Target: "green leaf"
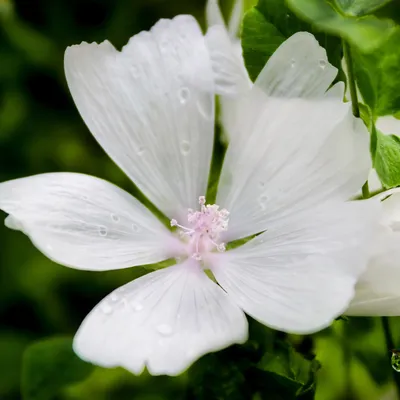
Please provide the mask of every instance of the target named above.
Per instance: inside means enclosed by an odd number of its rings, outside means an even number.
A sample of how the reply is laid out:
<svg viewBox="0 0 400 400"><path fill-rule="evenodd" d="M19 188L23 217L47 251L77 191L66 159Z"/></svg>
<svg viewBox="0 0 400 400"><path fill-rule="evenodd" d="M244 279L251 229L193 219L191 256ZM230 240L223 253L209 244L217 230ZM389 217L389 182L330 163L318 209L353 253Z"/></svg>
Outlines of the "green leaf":
<svg viewBox="0 0 400 400"><path fill-rule="evenodd" d="M287 0L288 7L292 10L301 18L310 23L317 29L343 38L353 45L357 47L363 52L371 52L387 40L394 30L394 22L388 19L379 19L375 16L371 15L360 18L344 15L337 10L329 0Z"/></svg>
<svg viewBox="0 0 400 400"><path fill-rule="evenodd" d="M45 340L39 341L28 347L24 355L23 360L21 387L22 395L24 400L51 400L61 389L70 384L81 381L88 377L93 370L93 366L79 359L74 353L72 349L72 339L68 338L53 338Z"/></svg>
<svg viewBox="0 0 400 400"><path fill-rule="evenodd" d="M393 0L336 0L337 5L342 12L347 15L352 16L361 16L366 15L372 13L386 5Z"/></svg>
<svg viewBox="0 0 400 400"><path fill-rule="evenodd" d="M386 135L377 130L376 131L375 135L376 144L374 157L374 166L382 183L385 188L392 188L400 185L400 138L395 135Z"/></svg>
<svg viewBox="0 0 400 400"><path fill-rule="evenodd" d="M354 64L354 70L358 88L365 102L371 109L373 116L394 115L400 111L400 30L398 28L388 41L373 53L369 54L363 54L355 48L352 49Z"/></svg>
<svg viewBox="0 0 400 400"><path fill-rule="evenodd" d="M291 345L285 342L278 342L276 347L273 352L267 352L263 357L257 367L268 373L277 381L290 390L292 395L299 396L314 391L315 387L315 374L320 367L319 361L314 360L309 360L305 358L299 353L295 351Z"/></svg>
<svg viewBox="0 0 400 400"><path fill-rule="evenodd" d="M275 51L284 41L295 33L301 31L313 31L312 27L307 23L298 19L287 7L283 0L260 0L257 6L247 12L244 17L242 27L242 43L244 60L251 79L254 81L271 56ZM327 50L329 61L340 70L341 68L341 44L339 39L324 34L313 32L321 45Z"/></svg>

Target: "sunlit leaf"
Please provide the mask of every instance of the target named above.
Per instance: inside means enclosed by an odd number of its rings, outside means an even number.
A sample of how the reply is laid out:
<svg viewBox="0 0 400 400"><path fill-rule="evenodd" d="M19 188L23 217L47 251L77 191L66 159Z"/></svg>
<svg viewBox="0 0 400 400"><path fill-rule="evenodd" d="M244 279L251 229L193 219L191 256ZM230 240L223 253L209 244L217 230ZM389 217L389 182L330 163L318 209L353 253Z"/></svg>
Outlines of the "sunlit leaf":
<svg viewBox="0 0 400 400"><path fill-rule="evenodd" d="M387 40L394 30L394 24L391 20L385 19L378 19L376 16L370 15L360 18L345 15L339 12L335 8L331 2L327 0L286 0L289 7L301 18L310 23L317 29L343 38L364 52L370 52L376 49Z"/></svg>
<svg viewBox="0 0 400 400"><path fill-rule="evenodd" d="M341 11L346 14L352 16L361 16L372 13L392 1L393 0L336 0L336 2Z"/></svg>

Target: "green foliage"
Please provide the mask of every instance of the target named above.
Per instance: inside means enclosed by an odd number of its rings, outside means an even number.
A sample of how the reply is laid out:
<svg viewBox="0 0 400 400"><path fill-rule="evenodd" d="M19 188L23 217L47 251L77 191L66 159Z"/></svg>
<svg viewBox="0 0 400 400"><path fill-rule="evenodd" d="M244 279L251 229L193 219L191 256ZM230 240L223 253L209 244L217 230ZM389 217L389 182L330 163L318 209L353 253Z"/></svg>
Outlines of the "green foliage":
<svg viewBox="0 0 400 400"><path fill-rule="evenodd" d="M400 185L400 138L395 135L386 135L377 130L376 131L376 146L374 156L374 166L382 183L385 188L392 188Z"/></svg>
<svg viewBox="0 0 400 400"><path fill-rule="evenodd" d="M313 31L311 25L299 19L288 8L283 0L260 0L257 6L247 12L244 17L242 28L242 45L245 64L251 78L254 81L268 60L280 44L295 33L301 31ZM341 48L340 41L336 38L322 33L314 32L319 42L327 51L329 61L340 70Z"/></svg>
<svg viewBox="0 0 400 400"><path fill-rule="evenodd" d="M381 8L393 0L336 0L336 3L339 9L346 15L358 17L372 13L380 8Z"/></svg>
<svg viewBox="0 0 400 400"><path fill-rule="evenodd" d="M368 54L363 54L355 48L352 49L354 62L354 68L358 87L366 104L370 107L374 116L393 115L400 111L400 49L399 45L400 41L400 29L398 28L388 41L378 48L375 52Z"/></svg>
<svg viewBox="0 0 400 400"><path fill-rule="evenodd" d="M332 3L332 0L287 0L288 7L295 12L299 17L312 24L312 26L321 31L343 38L364 52L369 52L373 51L386 41L389 36L393 33L394 27L393 22L387 19L380 19L373 15L364 16L363 19L342 14ZM348 1L342 1L342 6L347 4L350 9L352 4L359 9L361 5L356 6Z"/></svg>
<svg viewBox="0 0 400 400"><path fill-rule="evenodd" d="M24 400L51 400L67 385L81 381L88 377L93 370L93 366L84 362L77 357L72 349L72 340L68 338L52 338L37 342L28 347L24 355L23 362L21 389Z"/></svg>
<svg viewBox="0 0 400 400"><path fill-rule="evenodd" d="M295 351L291 345L284 341L277 341L272 352L266 352L263 357L258 366L261 369L266 372L268 376L276 382L280 382L285 389L287 399L296 398L300 397L305 398L305 394L313 396L315 389L315 373L319 370L320 366L319 362L314 359L309 360Z"/></svg>

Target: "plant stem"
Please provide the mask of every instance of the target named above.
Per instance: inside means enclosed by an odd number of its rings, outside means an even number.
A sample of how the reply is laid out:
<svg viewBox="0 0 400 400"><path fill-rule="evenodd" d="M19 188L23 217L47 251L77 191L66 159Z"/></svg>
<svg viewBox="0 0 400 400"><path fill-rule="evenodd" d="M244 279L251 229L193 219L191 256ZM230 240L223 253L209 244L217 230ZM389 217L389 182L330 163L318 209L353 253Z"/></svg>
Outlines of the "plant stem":
<svg viewBox="0 0 400 400"><path fill-rule="evenodd" d="M343 41L343 46L344 56L347 68L347 81L350 91L352 106L353 113L355 117L360 117L359 103L358 103L356 83L355 80L353 62L351 54L350 48L347 42Z"/></svg>
<svg viewBox="0 0 400 400"><path fill-rule="evenodd" d="M382 317L381 318L382 324L385 340L386 345L389 356L389 362L391 362L391 350L395 348L395 347L392 335L391 335L389 318L385 316L384 316ZM393 378L396 388L397 394L397 398L400 398L400 373L396 372L393 368L392 372Z"/></svg>

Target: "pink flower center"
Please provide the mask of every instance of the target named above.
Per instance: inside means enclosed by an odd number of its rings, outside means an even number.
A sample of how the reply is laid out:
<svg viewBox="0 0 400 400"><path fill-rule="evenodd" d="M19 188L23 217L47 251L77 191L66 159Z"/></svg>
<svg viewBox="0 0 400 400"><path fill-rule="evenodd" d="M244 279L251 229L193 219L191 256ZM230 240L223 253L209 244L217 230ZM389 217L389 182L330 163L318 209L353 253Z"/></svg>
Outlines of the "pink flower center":
<svg viewBox="0 0 400 400"><path fill-rule="evenodd" d="M191 257L199 261L203 259L202 254L215 250L221 252L225 251L225 243L220 241L220 236L222 232L227 231L229 219L229 212L225 209L220 210L218 205L206 205L206 200L204 196L199 196L200 211L188 210L188 226L180 225L174 218L170 222L172 227L178 227L180 237L188 242L188 251Z"/></svg>

